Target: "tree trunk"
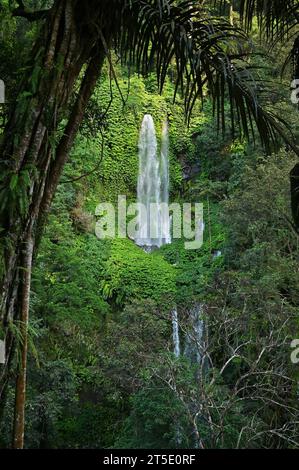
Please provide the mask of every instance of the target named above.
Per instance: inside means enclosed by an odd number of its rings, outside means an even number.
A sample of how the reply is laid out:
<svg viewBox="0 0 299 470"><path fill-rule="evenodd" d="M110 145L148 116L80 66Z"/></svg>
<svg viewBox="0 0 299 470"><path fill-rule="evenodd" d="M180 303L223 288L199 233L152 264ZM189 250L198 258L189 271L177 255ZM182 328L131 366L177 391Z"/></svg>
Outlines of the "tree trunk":
<svg viewBox="0 0 299 470"><path fill-rule="evenodd" d="M33 241L30 234L26 241L24 249L25 254L23 263L24 271L24 280L22 288L21 319L21 325L20 327L22 340L21 349L21 361L19 365L19 368L16 387L15 408L14 433L13 438L13 449L23 449L24 445L25 412L26 390L27 361L28 343L29 308L30 304L30 292L32 268L33 248Z"/></svg>
<svg viewBox="0 0 299 470"><path fill-rule="evenodd" d="M49 208L65 163L83 117L86 106L99 78L105 55L104 46L94 38L92 31L86 31L86 18L81 17L77 0L56 0L41 34L40 39L35 46L28 71L22 82L5 131L0 157L0 228L0 252L5 266L3 275L0 279L0 324L4 330L6 342L6 364L0 368L0 419L4 406L6 391L14 355L15 341L10 325L21 319L24 338L22 350L22 363L17 382L15 431L15 446L19 448L23 446L24 408L25 398L28 313L30 297L30 279L31 269L26 270L36 246L37 235L44 223L45 213ZM69 114L68 111L74 92L75 85L86 63L87 65L78 95ZM62 119L67 119L67 124L59 141L57 128ZM25 245L25 253L21 253Z"/></svg>

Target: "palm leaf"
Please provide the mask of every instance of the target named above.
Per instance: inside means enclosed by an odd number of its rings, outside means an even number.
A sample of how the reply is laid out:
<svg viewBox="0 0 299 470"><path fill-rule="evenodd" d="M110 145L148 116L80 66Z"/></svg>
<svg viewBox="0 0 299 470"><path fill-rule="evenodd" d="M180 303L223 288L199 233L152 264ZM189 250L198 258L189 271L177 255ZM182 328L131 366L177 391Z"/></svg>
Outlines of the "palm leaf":
<svg viewBox="0 0 299 470"><path fill-rule="evenodd" d="M259 99L259 86L254 78L253 69L248 65L247 58L251 56L248 39L244 31L233 26L223 18L212 17L202 2L191 0L176 1L172 0L132 0L122 2L122 8L118 10L117 16L114 20L115 32L115 47L123 59L135 64L141 73L147 74L155 64L160 90L162 90L170 64L175 64L176 72L176 92L180 91L184 97L187 117L190 118L193 107L197 99L203 100L204 92L208 89L213 102L219 125L224 131L225 127L224 96L227 96L230 107L231 125L233 133L237 128L247 137L254 132L254 124L266 149L270 150L277 141L277 134L281 135L296 152L296 146L288 133L286 123L263 108ZM253 5L252 0L243 0L243 11L248 13L248 22Z"/></svg>
<svg viewBox="0 0 299 470"><path fill-rule="evenodd" d="M242 22L246 26L247 30L250 30L252 26L252 21L255 15L258 19L261 30L269 37L272 38L278 37L281 39L293 29L299 22L299 4L298 0L239 0L240 13Z"/></svg>

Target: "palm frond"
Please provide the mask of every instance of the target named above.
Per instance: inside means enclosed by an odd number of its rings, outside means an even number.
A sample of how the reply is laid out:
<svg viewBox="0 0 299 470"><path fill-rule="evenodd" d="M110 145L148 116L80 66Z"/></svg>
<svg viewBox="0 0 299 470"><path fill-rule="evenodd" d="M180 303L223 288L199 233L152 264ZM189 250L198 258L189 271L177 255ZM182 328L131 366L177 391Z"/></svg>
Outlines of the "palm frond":
<svg viewBox="0 0 299 470"><path fill-rule="evenodd" d="M248 38L243 31L233 26L223 18L212 17L201 2L192 0L129 0L124 2L116 22L115 47L123 58L136 65L144 75L155 65L160 89L162 90L170 64L176 63L176 92L180 90L185 99L186 114L189 118L197 98L202 100L207 89L213 101L219 127L225 128L225 95L230 105L230 110L232 131L239 128L245 137L254 132L254 123L264 145L268 151L277 141L277 134L282 135L296 152L298 150L287 132L286 123L265 110L261 105L259 99L260 84L255 81L252 71L246 60L250 53Z"/></svg>
<svg viewBox="0 0 299 470"><path fill-rule="evenodd" d="M251 30L253 18L256 16L258 20L260 28L266 35L268 37L272 39L276 37L282 38L289 33L292 28L299 24L299 4L298 0L239 0L239 4L241 19L247 30Z"/></svg>

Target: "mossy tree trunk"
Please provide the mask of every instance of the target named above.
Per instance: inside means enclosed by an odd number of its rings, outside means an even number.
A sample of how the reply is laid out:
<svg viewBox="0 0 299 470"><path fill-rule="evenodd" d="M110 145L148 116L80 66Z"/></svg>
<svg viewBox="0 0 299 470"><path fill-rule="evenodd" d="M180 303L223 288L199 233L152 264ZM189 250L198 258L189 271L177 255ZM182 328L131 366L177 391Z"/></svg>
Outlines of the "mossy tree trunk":
<svg viewBox="0 0 299 470"><path fill-rule="evenodd" d="M0 282L0 323L5 334L6 346L6 364L0 367L0 418L4 407L6 391L16 346L20 347L22 360L18 366L15 419L14 447L22 448L24 444L24 413L25 401L28 327L32 257L36 247L36 242L46 214L49 209L65 163L84 115L86 106L99 78L105 55L104 47L87 28L85 15L81 15L79 2L74 0L57 0L51 10L32 53L30 63L21 84L5 130L0 156L0 243L2 262L2 270ZM22 340L17 346L14 332L18 321ZM80 79L81 83L76 99L74 91ZM59 126L65 119L67 123L63 131L59 130Z"/></svg>

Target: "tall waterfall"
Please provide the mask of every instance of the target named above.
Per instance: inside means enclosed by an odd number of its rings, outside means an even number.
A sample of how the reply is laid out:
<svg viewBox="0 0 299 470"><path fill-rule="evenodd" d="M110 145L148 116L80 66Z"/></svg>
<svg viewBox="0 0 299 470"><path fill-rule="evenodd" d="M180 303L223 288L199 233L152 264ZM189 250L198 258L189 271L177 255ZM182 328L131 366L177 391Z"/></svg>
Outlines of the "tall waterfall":
<svg viewBox="0 0 299 470"><path fill-rule="evenodd" d="M168 204L169 198L169 142L168 123L163 124L161 144L161 156L158 155L158 147L156 133L153 118L148 114L144 116L141 128L139 142L139 171L137 192L138 202L145 210L139 210L138 219L138 233L136 239L136 244L142 247L160 247L165 244L171 242L170 235L170 223L168 210L165 210L164 204Z"/></svg>
<svg viewBox="0 0 299 470"><path fill-rule="evenodd" d="M160 172L161 176L161 202L168 205L169 203L169 133L168 122L164 121L162 130L161 151L161 168ZM161 217L161 226L162 244L171 244L170 225L170 220L169 213L162 210Z"/></svg>
<svg viewBox="0 0 299 470"><path fill-rule="evenodd" d="M171 243L169 210L164 210L169 203L169 132L167 120L163 125L161 139L161 148L159 153L155 127L153 119L151 115L145 114L140 131L139 144L139 169L137 193L138 198L138 202L144 209L139 208L138 219L138 232L135 238L136 244L149 251L153 248L160 247L165 244ZM190 311L190 320L189 330L185 336L184 347L184 354L192 363L201 364L202 360L202 353L201 349L204 333L204 325L202 315L202 305L194 306ZM172 312L173 343L174 353L177 358L181 356L179 317L177 307Z"/></svg>

